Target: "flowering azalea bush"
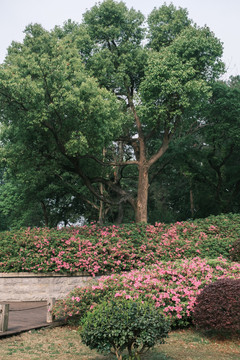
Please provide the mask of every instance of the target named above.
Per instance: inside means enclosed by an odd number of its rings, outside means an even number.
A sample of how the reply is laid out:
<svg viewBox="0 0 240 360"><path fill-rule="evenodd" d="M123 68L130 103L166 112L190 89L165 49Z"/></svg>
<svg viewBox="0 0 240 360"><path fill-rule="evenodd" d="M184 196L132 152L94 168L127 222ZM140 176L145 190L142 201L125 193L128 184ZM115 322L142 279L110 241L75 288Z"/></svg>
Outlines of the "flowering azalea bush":
<svg viewBox="0 0 240 360"><path fill-rule="evenodd" d="M182 327L187 326L191 323L192 311L196 300L196 296L201 292L205 285L222 278L231 277L236 279L240 279L240 264L236 263L232 263L223 258L219 258L215 260L205 260L197 257L191 260L180 260L164 262L159 262L147 268L144 267L139 270L134 270L120 274L114 274L110 276L103 276L94 283L96 284L83 288L77 288L70 292L67 297L57 302L53 311L54 315L58 318L63 317L77 321L88 311L93 309L104 300L108 300L113 298L138 299L152 303L164 313L171 321L172 327Z"/></svg>
<svg viewBox="0 0 240 360"><path fill-rule="evenodd" d="M86 272L92 276L138 269L163 261L192 258L197 256L203 258L216 258L220 256L229 258L233 242L240 237L240 215L229 214L201 219L191 222L179 222L169 225L158 223L154 225L140 224L132 224L117 226L113 225L106 227L101 227L95 224L85 226L56 229L41 228L27 229L0 233L0 272L34 272L43 273L48 272L67 273Z"/></svg>

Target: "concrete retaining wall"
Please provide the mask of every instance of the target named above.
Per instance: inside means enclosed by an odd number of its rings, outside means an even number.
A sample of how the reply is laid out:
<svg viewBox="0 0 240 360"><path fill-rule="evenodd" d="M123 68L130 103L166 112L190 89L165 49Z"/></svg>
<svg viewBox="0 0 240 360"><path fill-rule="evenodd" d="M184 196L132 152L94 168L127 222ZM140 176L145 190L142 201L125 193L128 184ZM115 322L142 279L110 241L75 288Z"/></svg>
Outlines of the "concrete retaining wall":
<svg viewBox="0 0 240 360"><path fill-rule="evenodd" d="M46 300L49 298L54 298L58 299L62 298L70 292L74 288L78 286L84 286L94 281L94 278L86 274L81 274L69 276L68 275L52 274L19 273L0 273L0 302L11 301L41 301Z"/></svg>

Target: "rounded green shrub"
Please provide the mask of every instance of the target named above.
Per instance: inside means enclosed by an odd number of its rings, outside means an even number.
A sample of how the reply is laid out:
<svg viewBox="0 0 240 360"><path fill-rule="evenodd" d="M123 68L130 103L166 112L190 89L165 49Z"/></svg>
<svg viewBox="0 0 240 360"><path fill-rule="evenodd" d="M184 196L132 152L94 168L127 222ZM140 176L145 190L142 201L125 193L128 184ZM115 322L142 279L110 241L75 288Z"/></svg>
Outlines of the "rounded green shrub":
<svg viewBox="0 0 240 360"><path fill-rule="evenodd" d="M149 303L130 299L118 299L102 303L95 308L92 312L88 312L83 322L83 326L80 332L83 343L103 354L114 353L118 360L121 360L123 351L128 350L128 359L139 359L140 354L151 348L157 343L163 343L170 329L168 321L165 316L161 314L159 310Z"/></svg>
<svg viewBox="0 0 240 360"><path fill-rule="evenodd" d="M193 311L193 321L197 329L207 330L222 331L233 333L240 331L240 279L236 279L224 278L217 281L206 286L198 296L197 296L195 305Z"/></svg>
<svg viewBox="0 0 240 360"><path fill-rule="evenodd" d="M240 239L237 239L233 244L230 250L230 259L233 261L240 262Z"/></svg>

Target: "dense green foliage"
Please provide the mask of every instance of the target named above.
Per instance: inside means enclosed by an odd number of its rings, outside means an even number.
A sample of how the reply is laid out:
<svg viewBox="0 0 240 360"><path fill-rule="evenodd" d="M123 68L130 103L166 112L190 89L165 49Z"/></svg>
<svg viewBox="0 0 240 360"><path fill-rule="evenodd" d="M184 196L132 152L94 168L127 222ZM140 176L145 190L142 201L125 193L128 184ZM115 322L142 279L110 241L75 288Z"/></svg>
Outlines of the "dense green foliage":
<svg viewBox="0 0 240 360"><path fill-rule="evenodd" d="M190 217L199 217L239 210L239 174L234 168L239 160L238 155L239 101L239 90L236 79L232 84L219 85L215 91L214 84L225 69L221 60L222 44L207 27L198 27L188 16L187 10L165 5L153 10L146 20L140 12L126 7L124 3L111 0L105 0L86 12L80 25L70 21L48 32L37 24L27 26L23 43L13 42L0 69L1 147L1 171L2 190L0 194L0 209L5 221L1 229L25 226L44 226L54 227L58 222L70 223L82 218L104 222L145 222L186 220ZM210 131L213 127L217 130L217 142ZM227 134L227 141L222 141L222 134ZM230 179L228 175L234 171L234 176ZM190 202L190 190L193 194Z"/></svg>
<svg viewBox="0 0 240 360"><path fill-rule="evenodd" d="M240 262L240 239L237 239L233 244L231 249L230 250L230 257L232 261L235 261Z"/></svg>
<svg viewBox="0 0 240 360"><path fill-rule="evenodd" d="M140 359L139 355L152 348L157 343L163 343L170 329L167 319L151 304L137 300L133 301L130 299L117 299L106 302L103 302L91 312L88 312L86 317L83 321L83 327L80 332L83 343L90 347L91 349L95 349L101 353L107 354L112 352L116 355L118 360L123 359L122 354L125 349L128 351L128 360L135 360Z"/></svg>
<svg viewBox="0 0 240 360"><path fill-rule="evenodd" d="M195 306L193 312L194 323L198 329L204 330L227 331L233 333L240 332L240 313L239 309L240 305L240 279L235 279L225 278L208 285L204 289L197 297Z"/></svg>
<svg viewBox="0 0 240 360"><path fill-rule="evenodd" d="M162 261L166 261L184 258L192 258L198 256L202 258L216 258L220 256L229 258L233 243L240 235L240 215L231 214L197 220L193 222L180 222L169 225L158 223L154 225L138 224L133 224L117 226L113 225L106 227L101 227L95 224L88 226L54 229L44 228L24 229L16 231L8 231L0 233L0 271L9 272L49 272L72 273L80 271L85 271L92 275L136 269Z"/></svg>

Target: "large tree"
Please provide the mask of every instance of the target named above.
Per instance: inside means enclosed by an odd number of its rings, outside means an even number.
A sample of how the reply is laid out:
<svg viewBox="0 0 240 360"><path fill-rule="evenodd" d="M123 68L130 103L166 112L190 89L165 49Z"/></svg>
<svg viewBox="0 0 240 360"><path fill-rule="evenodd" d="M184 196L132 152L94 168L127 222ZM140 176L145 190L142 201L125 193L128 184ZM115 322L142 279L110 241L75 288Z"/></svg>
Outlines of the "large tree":
<svg viewBox="0 0 240 360"><path fill-rule="evenodd" d="M71 43L74 35L68 36L69 28L74 28L73 24L66 24L63 31L65 36L59 36L59 29L50 33L46 31L39 25L29 26L26 30L26 36L23 44L13 43L9 50L9 54L5 62L1 67L1 112L2 158L5 167L14 179L18 189L22 188L22 197L24 192L35 193L35 199L52 201L53 199L47 190L50 181L59 187L60 185L85 203L95 206L90 197L83 192L85 179L94 194L96 190L92 186L85 173L89 176L96 174L97 169L90 167L86 159L82 159L81 164L78 163L79 151L83 157L90 148L92 156L101 153L103 147L107 147L114 137L118 135L122 122L118 103L113 94L99 86L96 80L87 74L75 43ZM41 198L42 190L49 196ZM70 176L65 176L67 171Z"/></svg>
<svg viewBox="0 0 240 360"><path fill-rule="evenodd" d="M31 25L26 30L26 35L22 44L13 43L0 70L0 88L1 120L3 124L3 151L8 167L14 167L24 174L26 169L35 171L42 166L60 176L64 172L78 176L81 184L97 199L110 207L128 202L134 210L136 222L146 222L148 218L147 210L149 183L149 173L162 157L175 137L198 126L197 112L204 102L210 96L211 84L223 72L223 65L220 59L222 52L222 44L207 27L199 28L190 21L186 9L177 9L172 5L154 9L148 18L148 28L144 23L144 16L133 9L128 9L123 2L106 0L85 13L81 26L68 21L63 28L58 27L49 32L38 25ZM130 173L134 179L132 184L126 179Z"/></svg>

